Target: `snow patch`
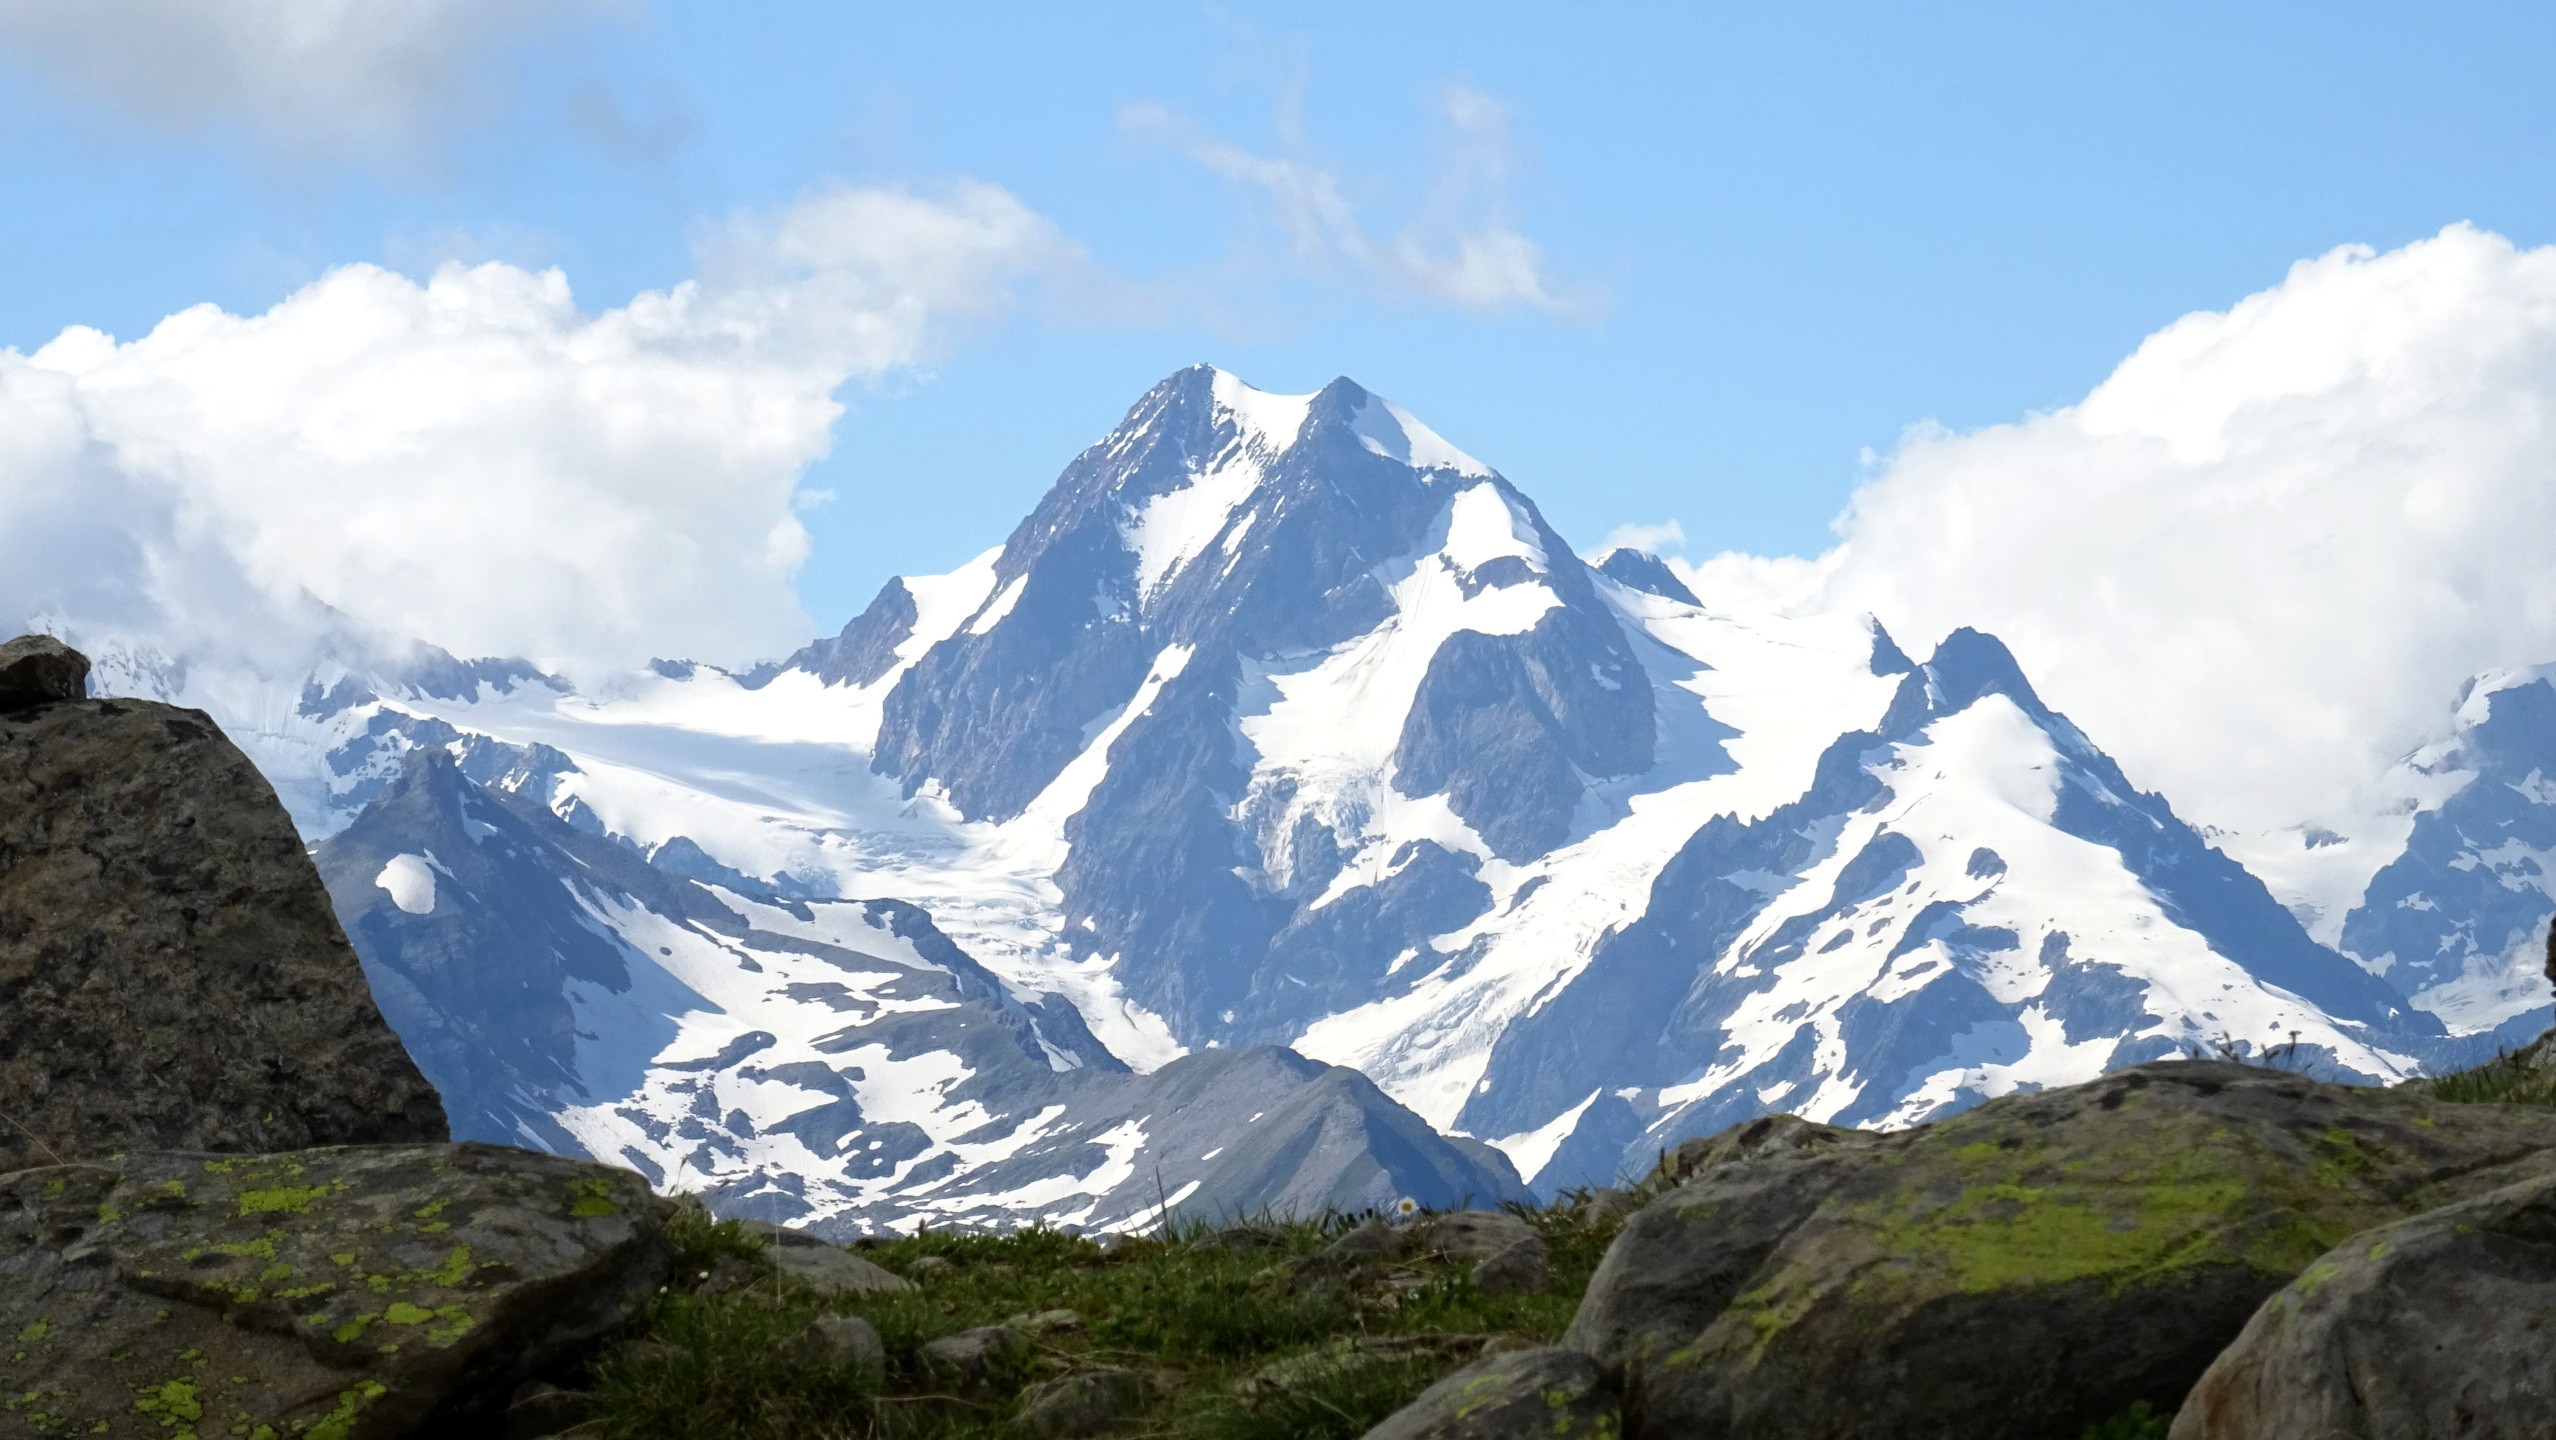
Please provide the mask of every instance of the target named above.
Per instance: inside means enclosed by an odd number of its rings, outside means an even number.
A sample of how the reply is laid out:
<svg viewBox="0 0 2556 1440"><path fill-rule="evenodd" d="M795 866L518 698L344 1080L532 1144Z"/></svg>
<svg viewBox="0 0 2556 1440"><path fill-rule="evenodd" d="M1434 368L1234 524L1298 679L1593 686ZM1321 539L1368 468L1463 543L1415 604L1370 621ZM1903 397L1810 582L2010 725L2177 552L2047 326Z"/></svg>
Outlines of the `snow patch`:
<svg viewBox="0 0 2556 1440"><path fill-rule="evenodd" d="M436 867L426 856L404 852L388 861L375 879L376 885L388 892L394 904L402 911L414 915L424 915L432 912L436 902Z"/></svg>

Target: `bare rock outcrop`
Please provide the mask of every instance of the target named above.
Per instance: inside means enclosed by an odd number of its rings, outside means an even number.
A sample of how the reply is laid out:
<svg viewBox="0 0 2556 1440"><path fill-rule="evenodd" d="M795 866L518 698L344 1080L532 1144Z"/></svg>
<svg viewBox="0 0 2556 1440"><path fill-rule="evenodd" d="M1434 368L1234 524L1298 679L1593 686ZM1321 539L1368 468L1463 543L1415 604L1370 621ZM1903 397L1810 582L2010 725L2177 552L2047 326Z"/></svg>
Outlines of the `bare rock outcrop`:
<svg viewBox="0 0 2556 1440"><path fill-rule="evenodd" d="M441 1102L384 1020L301 841L269 785L204 713L150 702L83 698L86 661L52 641L33 636L0 648L8 681L0 708L0 1171L139 1150L270 1152L333 1144L441 1141L449 1136Z"/></svg>

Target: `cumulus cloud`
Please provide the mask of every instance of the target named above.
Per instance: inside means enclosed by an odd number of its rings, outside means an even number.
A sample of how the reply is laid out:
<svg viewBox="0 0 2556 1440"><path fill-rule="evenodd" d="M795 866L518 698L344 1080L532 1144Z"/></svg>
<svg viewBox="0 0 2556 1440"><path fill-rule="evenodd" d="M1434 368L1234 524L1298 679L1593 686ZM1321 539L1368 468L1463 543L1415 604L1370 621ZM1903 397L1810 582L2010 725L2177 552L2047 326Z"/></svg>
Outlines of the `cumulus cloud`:
<svg viewBox="0 0 2556 1440"><path fill-rule="evenodd" d="M45 79L107 102L150 123L183 128L239 121L295 149L362 150L397 145L466 92L473 62L493 45L603 8L597 0L159 0L0 0L0 48Z"/></svg>
<svg viewBox="0 0 2556 1440"><path fill-rule="evenodd" d="M2360 786L2443 725L2463 681L2481 670L2556 661L2556 247L2527 250L2463 224L2386 254L2351 246L2296 265L2280 283L2221 312L2192 314L2157 332L2078 405L1975 432L1913 431L1841 519L1842 545L1814 562L1723 557L1693 570L1700 594L1789 604L1870 608L1913 649L1962 624L2000 633L2049 699L2187 812L2233 829L2256 830L2351 812Z"/></svg>
<svg viewBox="0 0 2556 1440"><path fill-rule="evenodd" d="M1315 157L1293 89L1282 94L1278 110L1279 151L1265 156L1213 135L1155 102L1123 107L1119 121L1127 132L1162 141L1208 169L1260 192L1295 261L1317 271L1346 270L1386 290L1482 313L1522 308L1569 316L1590 310L1592 298L1556 283L1537 245L1513 227L1504 204L1513 147L1504 106L1470 87L1450 86L1439 99L1450 142L1447 162L1424 203L1390 234L1376 234L1350 199L1338 172Z"/></svg>
<svg viewBox="0 0 2556 1440"><path fill-rule="evenodd" d="M345 266L254 317L199 305L127 343L74 327L31 355L0 351L0 613L49 618L61 626L190 658L240 654L286 676L320 644L430 642L462 654L520 655L569 667L623 664L665 653L731 660L788 647L806 630L790 584L809 543L792 510L798 475L828 447L840 386L927 362L964 326L996 315L1034 278L1078 262L1050 224L998 187L969 183L935 195L870 188L819 193L775 214L741 218L705 240L696 277L595 315L578 309L564 274L497 263L444 267L423 283L375 266Z"/></svg>

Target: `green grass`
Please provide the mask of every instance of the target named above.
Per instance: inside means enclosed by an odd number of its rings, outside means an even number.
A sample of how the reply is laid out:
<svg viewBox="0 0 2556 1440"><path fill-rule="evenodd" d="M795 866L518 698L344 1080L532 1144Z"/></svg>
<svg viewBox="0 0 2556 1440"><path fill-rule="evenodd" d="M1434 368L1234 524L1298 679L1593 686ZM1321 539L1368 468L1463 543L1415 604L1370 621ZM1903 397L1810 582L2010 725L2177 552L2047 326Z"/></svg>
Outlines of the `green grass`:
<svg viewBox="0 0 2556 1440"><path fill-rule="evenodd" d="M1615 1227L1589 1228L1559 1209L1515 1212L1546 1235L1555 1279L1542 1293L1486 1296L1473 1285L1468 1266L1432 1260L1372 1262L1347 1270L1306 1262L1357 1222L1351 1215L1260 1226L1272 1243L1242 1250L1210 1243L1205 1226L1104 1251L1081 1237L1035 1229L999 1237L928 1233L860 1248L862 1256L903 1274L928 1255L951 1262L910 1291L822 1301L777 1279L753 1238L689 1212L678 1229L679 1273L631 1339L601 1362L591 1384L596 1416L575 1433L603 1440L916 1440L1016 1434L1008 1425L1025 1386L1087 1366L1124 1366L1148 1377L1149 1409L1110 1433L1197 1440L1353 1440L1502 1334L1542 1344L1559 1339ZM1061 1309L1075 1312L1079 1327L1036 1335L1026 1361L973 1396L950 1395L920 1364L922 1346L956 1331ZM813 1362L787 1342L825 1309L861 1315L877 1327L889 1355L886 1394L861 1395L852 1379ZM1283 1383L1260 1383L1258 1371L1296 1361Z"/></svg>
<svg viewBox="0 0 2556 1440"><path fill-rule="evenodd" d="M2556 1072L2531 1063L2532 1050L2513 1054L2504 1054L2471 1069L2409 1083L2409 1087L2447 1102L2556 1105Z"/></svg>
<svg viewBox="0 0 2556 1440"><path fill-rule="evenodd" d="M2146 1401L2136 1403L2099 1424L2086 1428L2082 1440L2167 1440L2174 1416L2173 1410L2160 1411Z"/></svg>

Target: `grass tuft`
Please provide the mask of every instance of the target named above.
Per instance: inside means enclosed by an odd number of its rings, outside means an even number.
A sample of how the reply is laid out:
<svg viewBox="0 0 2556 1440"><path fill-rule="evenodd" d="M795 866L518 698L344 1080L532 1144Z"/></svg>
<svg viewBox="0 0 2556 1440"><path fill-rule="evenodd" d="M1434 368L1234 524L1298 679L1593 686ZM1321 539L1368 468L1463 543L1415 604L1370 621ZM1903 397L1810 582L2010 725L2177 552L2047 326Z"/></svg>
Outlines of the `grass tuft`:
<svg viewBox="0 0 2556 1440"><path fill-rule="evenodd" d="M1103 1248L1079 1236L1035 1228L1006 1235L923 1234L861 1245L862 1256L919 1282L912 1291L818 1298L774 1273L755 1237L692 1210L676 1224L679 1270L632 1336L598 1365L592 1384L593 1418L575 1434L600 1440L938 1440L1009 1435L1026 1387L1100 1365L1135 1370L1147 1379L1148 1407L1110 1432L1178 1440L1354 1440L1438 1379L1474 1359L1492 1335L1548 1344L1560 1337L1616 1226L1585 1226L1567 1209L1512 1211L1546 1237L1556 1282L1537 1294L1483 1295L1465 1265L1425 1257L1347 1265L1314 1257L1366 1216L1332 1214L1301 1221L1259 1220L1244 1238L1198 1225ZM942 1336L1064 1309L1079 1323L1032 1333L1026 1358L964 1395L923 1365L922 1348ZM887 1393L871 1396L791 1342L814 1318L829 1311L860 1315L878 1329L887 1354Z"/></svg>

